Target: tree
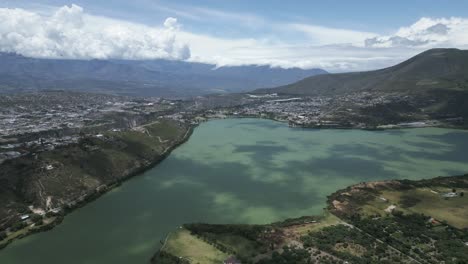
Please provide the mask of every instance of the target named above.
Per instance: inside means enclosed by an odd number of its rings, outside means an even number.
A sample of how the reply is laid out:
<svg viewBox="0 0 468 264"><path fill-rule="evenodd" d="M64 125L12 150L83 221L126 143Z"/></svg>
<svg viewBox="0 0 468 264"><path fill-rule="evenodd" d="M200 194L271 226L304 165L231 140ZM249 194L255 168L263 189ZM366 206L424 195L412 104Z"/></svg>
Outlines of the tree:
<svg viewBox="0 0 468 264"><path fill-rule="evenodd" d="M403 212L399 210L394 209L393 211L392 209L392 215L396 217L401 217L403 216Z"/></svg>
<svg viewBox="0 0 468 264"><path fill-rule="evenodd" d="M24 222L16 222L11 228L12 231L17 231L26 227L28 225Z"/></svg>
<svg viewBox="0 0 468 264"><path fill-rule="evenodd" d="M41 215L37 214L32 214L30 217L30 218L32 222L38 224L36 223L42 222L43 217Z"/></svg>
<svg viewBox="0 0 468 264"><path fill-rule="evenodd" d="M0 241L6 238L7 238L6 232L5 231L1 231L3 232L0 232Z"/></svg>

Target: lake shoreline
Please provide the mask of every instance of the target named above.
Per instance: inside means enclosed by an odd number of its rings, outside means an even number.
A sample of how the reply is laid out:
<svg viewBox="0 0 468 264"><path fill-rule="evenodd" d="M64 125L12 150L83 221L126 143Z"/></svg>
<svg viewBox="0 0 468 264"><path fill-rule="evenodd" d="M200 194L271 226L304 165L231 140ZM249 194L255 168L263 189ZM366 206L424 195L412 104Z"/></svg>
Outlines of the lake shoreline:
<svg viewBox="0 0 468 264"><path fill-rule="evenodd" d="M64 219L67 215L92 202L109 192L120 186L125 182L135 177L140 176L145 172L156 166L167 158L173 150L187 142L197 126L198 125L190 125L181 140L175 144L169 147L156 159L155 159L150 163L148 165L136 168L128 174L116 181L105 186L105 188L88 193L73 206L65 208L60 214L55 215L51 218L49 218L50 222L46 224L44 224L37 228L29 229L25 232L12 238L7 238L1 241L0 242L0 252L15 241L37 233L49 231L58 225L62 223Z"/></svg>
<svg viewBox="0 0 468 264"><path fill-rule="evenodd" d="M327 129L354 130L374 131L397 130L402 129L425 128L438 128L451 129L468 130L468 126L454 124L449 122L444 122L437 120L417 120L407 123L394 124L390 124L371 126L366 125L362 126L354 125L355 126L341 125L337 125L317 124L313 125L307 124L297 124L288 120L280 119L274 117L264 116L235 115L227 115L224 117L208 117L207 120L202 122L207 122L212 120L225 119L256 119L269 120L277 122L286 124L292 128L315 129ZM430 121L430 123L424 123Z"/></svg>
<svg viewBox="0 0 468 264"><path fill-rule="evenodd" d="M242 263L269 257L274 252L278 253L287 246L291 248L304 248L303 238L309 235L320 232L326 228L331 229L340 226L358 230L368 236L365 241L375 239L375 235L368 230L363 231L362 223L358 220L367 216L374 222L394 216L406 214L423 215L418 211L414 212L401 206L395 202L401 196L392 196L392 203L381 195L383 191L390 192L403 193L417 190L422 188L431 190L436 189L449 191L453 188L462 189L457 196L452 197L452 208L444 209L443 213L456 212L458 217L448 222L443 219L444 214L438 212L437 216L426 215L423 223L427 228L429 218L430 225L462 230L468 223L461 213L464 209L454 210L460 205L454 200L462 199L468 187L468 174L452 176L440 176L433 178L418 180L394 180L372 181L354 184L338 190L328 195L323 214L297 217L262 225L240 224L187 223L170 233L165 239L164 246L157 250L149 260L151 264L163 263L178 264L182 263L188 264L192 257L200 257L197 255L181 255L181 252L188 254L192 252L184 250L192 247L187 241L201 245L205 245L204 250L219 258L218 263L231 256L241 259ZM399 207L393 206L392 212L370 213L363 210L364 206L369 203L374 204L385 203L392 204L393 202ZM241 237L247 242L256 230L258 235L248 245L256 249L238 248L232 242L221 239L226 236ZM378 240L381 244L387 245L391 250L413 262L419 263L417 254L409 252L404 253L391 245L388 241ZM335 254L336 260L350 256L340 254L339 250L317 247L329 254ZM435 192L436 203L446 204L448 199L444 199L444 193ZM256 248L262 242L268 246L270 252L257 254L268 249L260 249ZM425 203L422 199L406 208L413 207L418 203ZM276 239L277 244L266 243L270 239ZM264 235L266 233L273 233L276 235L269 238ZM354 254L350 258L344 260L353 260ZM174 245L180 246L175 251ZM426 202L425 206L433 205ZM185 236L179 235L185 231ZM251 245L257 243L256 247ZM417 193L421 196L425 194ZM459 249L463 251L463 246ZM217 255L212 253L217 251Z"/></svg>
<svg viewBox="0 0 468 264"><path fill-rule="evenodd" d="M198 126L198 124L194 124L187 127L189 127L181 141L180 141L166 149L160 157L147 166L141 167L129 174L118 182L111 185L103 191L90 194L82 203L78 203L75 207L70 208L66 211L62 217L58 217L56 220L49 224L41 227L40 230L35 230L27 233L21 236L16 237L10 241L5 244L0 244L0 250L4 248L9 244L15 240L20 239L32 234L40 232L44 232L52 229L56 226L60 224L65 216L79 208L80 208L102 196L104 194L114 189L124 182L136 176L138 176L156 166L170 156L173 150L187 142L191 137L193 133ZM211 118L205 122L212 121L222 119L258 119L269 120L285 124L286 122L278 120L267 118L230 116L226 118ZM346 128L346 130L367 130L369 129L355 128ZM312 130L321 129L316 127L304 127ZM321 128L323 129L337 130L340 128ZM407 128L400 128L396 129L392 128L393 129L384 129L388 130L409 129ZM295 128L304 128L302 127L292 127Z"/></svg>
<svg viewBox="0 0 468 264"><path fill-rule="evenodd" d="M171 153L175 149L188 141L196 128L200 124L191 124L181 141L169 147L162 153L160 157L154 160L148 165L137 168L125 176L113 183L108 184L101 190L89 193L73 206L67 208L60 214L54 215L51 222L34 229L30 229L26 232L17 236L0 241L0 251L16 240L23 238L36 233L48 231L61 224L65 216L86 205L94 201L110 191L111 191L130 179L143 174L145 172L153 168L166 159ZM222 117L209 118L201 123L212 121L227 119L253 119L268 120L288 125L290 128L307 129L314 130L318 129L347 130L380 131L405 129L426 128L432 127L437 128L444 128L466 130L468 129L464 127L442 126L407 127L395 126L379 128L363 127L337 127L315 126L293 126L286 120L277 119L268 117L254 116L230 116Z"/></svg>

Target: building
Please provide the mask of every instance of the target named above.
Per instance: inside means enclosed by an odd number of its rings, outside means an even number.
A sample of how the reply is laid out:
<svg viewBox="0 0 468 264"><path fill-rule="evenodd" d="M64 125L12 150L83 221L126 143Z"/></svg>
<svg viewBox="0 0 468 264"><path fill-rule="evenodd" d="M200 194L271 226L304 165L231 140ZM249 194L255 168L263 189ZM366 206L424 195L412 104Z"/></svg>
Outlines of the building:
<svg viewBox="0 0 468 264"><path fill-rule="evenodd" d="M448 198L452 198L457 196L457 193L453 192L450 192L443 194L443 197Z"/></svg>
<svg viewBox="0 0 468 264"><path fill-rule="evenodd" d="M24 221L25 220L29 219L30 216L28 215L23 215L19 218Z"/></svg>

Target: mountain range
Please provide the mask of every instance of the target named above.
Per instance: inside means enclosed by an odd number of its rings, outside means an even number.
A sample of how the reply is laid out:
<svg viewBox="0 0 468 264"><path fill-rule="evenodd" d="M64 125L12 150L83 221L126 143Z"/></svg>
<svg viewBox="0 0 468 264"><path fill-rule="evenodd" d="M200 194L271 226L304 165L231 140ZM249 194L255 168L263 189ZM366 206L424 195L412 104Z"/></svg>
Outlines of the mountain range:
<svg viewBox="0 0 468 264"><path fill-rule="evenodd" d="M184 97L215 93L239 92L266 87L273 87L294 82L310 76L327 73L326 71L319 69L313 69L305 70L297 68L286 69L255 65L216 67L216 65L181 61L159 60L72 60L31 58L11 53L0 53L0 93L7 93L23 91L31 91L55 89L84 91L125 95L149 96Z"/></svg>

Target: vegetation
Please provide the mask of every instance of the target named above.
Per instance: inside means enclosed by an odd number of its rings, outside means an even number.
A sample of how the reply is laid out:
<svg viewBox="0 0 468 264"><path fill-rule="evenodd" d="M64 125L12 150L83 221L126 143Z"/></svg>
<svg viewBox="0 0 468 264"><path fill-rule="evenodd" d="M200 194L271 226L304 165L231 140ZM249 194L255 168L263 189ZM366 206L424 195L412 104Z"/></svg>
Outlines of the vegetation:
<svg viewBox="0 0 468 264"><path fill-rule="evenodd" d="M208 264L213 263L222 263L229 255L219 250L214 246L199 238L190 234L190 232L186 229L181 228L169 236L160 253L155 256L152 263L206 263ZM170 256L178 256L175 258Z"/></svg>
<svg viewBox="0 0 468 264"><path fill-rule="evenodd" d="M468 188L468 175L453 177L441 177L427 180L411 181L406 180L377 183L364 183L339 191L329 197L330 210L358 228L363 232L399 251L403 255L423 262L438 263L443 260L447 263L464 263L468 261L468 251L465 243L468 239L468 221L466 217L468 205L468 200L460 193Z"/></svg>
<svg viewBox="0 0 468 264"><path fill-rule="evenodd" d="M394 205L401 211L405 213L422 214L433 217L435 219L441 219L447 221L449 224L459 228L464 228L468 227L468 199L459 192L457 197L449 198L444 198L443 194L451 192L450 188L433 187L431 188L424 187L405 190L385 190L380 193L380 197L383 197L388 200L384 203L381 199L376 197L375 199L366 203L363 207L364 208L363 212L367 215L384 215L388 213L384 210L390 205Z"/></svg>
<svg viewBox="0 0 468 264"><path fill-rule="evenodd" d="M263 264L286 264L290 263L305 264L311 263L310 257L310 253L306 250L302 249L287 247L285 247L282 251L281 253L280 253L276 251L272 253L272 257L270 258L266 258L262 259L256 263Z"/></svg>
<svg viewBox="0 0 468 264"><path fill-rule="evenodd" d="M379 241L372 236L356 228L343 225L339 225L335 226L327 227L318 232L310 233L302 238L306 248L317 248L322 251L326 252L342 260L349 261L353 263L382 263L403 262L408 260L407 258L401 255L398 251L394 250L384 243Z"/></svg>
<svg viewBox="0 0 468 264"><path fill-rule="evenodd" d="M190 262L189 260L175 256L165 251L160 251L151 259L151 263L164 264L189 264Z"/></svg>
<svg viewBox="0 0 468 264"><path fill-rule="evenodd" d="M389 68L373 71L354 73L344 73L313 76L292 84L272 89L266 89L256 90L259 92L275 92L288 94L311 95L333 95L363 91L382 91L389 92L396 91L406 93L421 93L432 90L457 91L467 91L468 85L466 78L466 72L468 72L468 51L455 49L432 49L417 55L406 61Z"/></svg>
<svg viewBox="0 0 468 264"><path fill-rule="evenodd" d="M78 143L48 151L38 153L3 162L0 172L0 198L3 202L0 206L0 219L8 219L0 223L0 230L8 230L8 239L14 237L14 232L28 226L25 222L20 220L19 216L25 214L30 215L29 222L37 227L42 225L45 220L42 216L32 213L28 207L29 205L46 210L53 208L60 208L66 211L82 205L96 198L107 190L139 172L163 159L170 149L181 143L188 132L189 127L173 120L158 119L152 123L126 131L116 132L106 132L99 136L83 134ZM47 223L55 219L55 213L49 211L46 215ZM53 169L45 169L49 165Z"/></svg>
<svg viewBox="0 0 468 264"><path fill-rule="evenodd" d="M197 239L206 243L219 254L234 255L244 263L278 264L289 263L448 263L468 263L468 227L468 220L462 217L467 210L468 201L463 194L468 188L468 175L454 177L441 177L427 180L415 181L402 180L397 181L362 183L347 188L330 195L328 210L320 217L307 216L268 225L231 225L189 224L185 226L188 237L174 237L178 240L186 239L177 243L177 250L164 247L162 251L172 256L184 256L191 263L196 263L185 250L183 255L178 252L197 245L192 241L188 247L182 244ZM445 193L457 193L453 198L444 198ZM397 206L391 210L387 210L391 204ZM431 216L425 212L432 212Z"/></svg>
<svg viewBox="0 0 468 264"><path fill-rule="evenodd" d="M363 72L328 74L313 76L288 85L270 89L260 89L255 91L259 93L275 93L294 96L325 96L332 97L347 96L351 98L360 95L368 94L375 97L391 94L401 98L405 98L410 100L399 100L392 102L384 102L360 108L353 115L337 111L335 117L344 128L347 122L365 123L369 127L385 124L396 124L406 122L426 120L443 120L447 118L461 118L455 122L457 127L467 127L468 111L468 79L466 75L468 71L468 51L455 49L432 49L417 55L397 65L383 69Z"/></svg>
<svg viewBox="0 0 468 264"><path fill-rule="evenodd" d="M259 253L267 253L271 248L280 243L281 238L274 227L270 226L250 225L221 225L199 224L189 224L184 227L191 231L191 234L203 240L212 245L220 251L224 253L237 256L241 260L245 262Z"/></svg>
<svg viewBox="0 0 468 264"><path fill-rule="evenodd" d="M468 251L464 242L468 237L468 231L455 228L448 225L439 223L435 224L430 221L430 217L420 214L404 214L400 211L395 211L392 215L376 219L377 218L361 217L358 215L353 216L352 223L359 229L375 238L396 249L404 255L417 259L431 263L439 263L444 260L448 263L463 263L468 261Z"/></svg>

